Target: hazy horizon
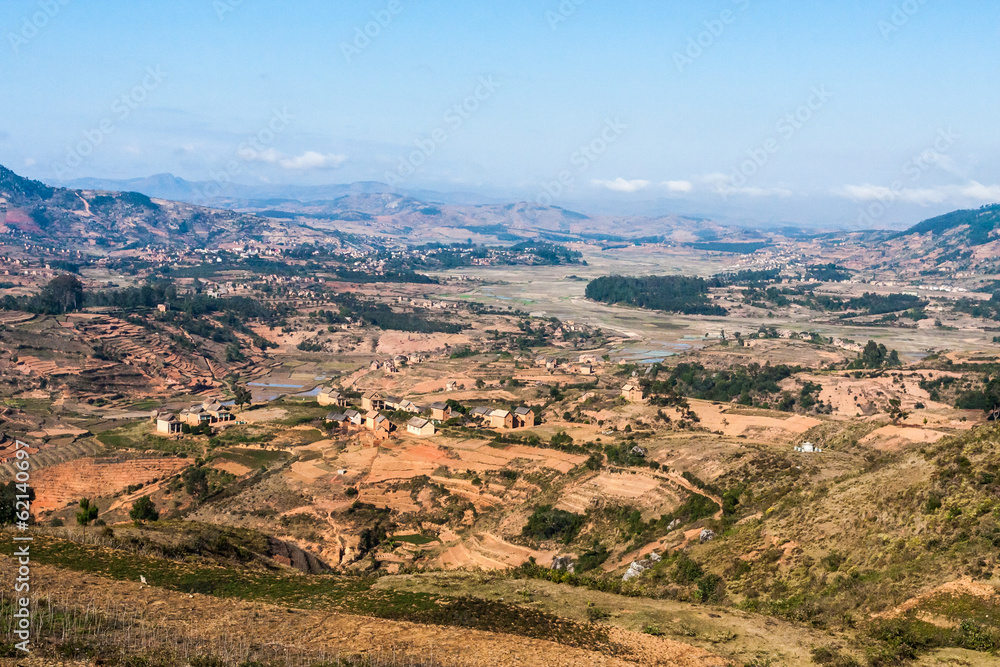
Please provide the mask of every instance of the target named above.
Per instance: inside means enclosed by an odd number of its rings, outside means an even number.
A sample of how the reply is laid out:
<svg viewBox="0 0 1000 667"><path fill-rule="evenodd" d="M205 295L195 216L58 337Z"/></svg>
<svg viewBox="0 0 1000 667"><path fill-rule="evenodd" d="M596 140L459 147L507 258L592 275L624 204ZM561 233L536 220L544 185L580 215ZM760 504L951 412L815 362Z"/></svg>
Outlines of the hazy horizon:
<svg viewBox="0 0 1000 667"><path fill-rule="evenodd" d="M6 44L0 81L12 94L0 100L0 162L33 179L62 182L80 178L129 179L167 172L191 181L300 185L381 181L408 191L464 192L492 199L533 201L596 212L704 215L737 222L850 228L904 226L950 210L1000 201L995 114L998 6L983 0L955 6L918 0L823 4L740 0L610 5L585 0L515 1L501 7L380 0L336 8L312 1L293 6L240 0L180 0L167 6L146 2L88 8L69 0L15 1L0 8Z"/></svg>

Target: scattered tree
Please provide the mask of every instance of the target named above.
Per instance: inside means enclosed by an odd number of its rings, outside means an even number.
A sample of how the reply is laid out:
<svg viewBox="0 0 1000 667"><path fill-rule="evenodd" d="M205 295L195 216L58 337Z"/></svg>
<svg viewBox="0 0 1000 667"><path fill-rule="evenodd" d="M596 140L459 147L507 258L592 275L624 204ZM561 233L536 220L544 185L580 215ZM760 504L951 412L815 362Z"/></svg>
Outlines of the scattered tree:
<svg viewBox="0 0 1000 667"><path fill-rule="evenodd" d="M182 479L185 485L185 491L191 496L200 498L206 495L209 489L208 480L208 474L206 468L199 466L186 469L182 475Z"/></svg>
<svg viewBox="0 0 1000 667"><path fill-rule="evenodd" d="M241 410L244 405L249 405L252 401L252 395L250 390L244 385L236 384L233 390L235 403Z"/></svg>
<svg viewBox="0 0 1000 667"><path fill-rule="evenodd" d="M79 501L79 506L80 510L76 513L76 521L83 528L84 542L86 541L86 529L88 525L98 517L99 509L96 503L91 503L89 499L85 497Z"/></svg>
<svg viewBox="0 0 1000 667"><path fill-rule="evenodd" d="M129 516L137 526L147 521L157 521L159 518L159 513L155 505L152 500L148 495L144 495L133 503Z"/></svg>

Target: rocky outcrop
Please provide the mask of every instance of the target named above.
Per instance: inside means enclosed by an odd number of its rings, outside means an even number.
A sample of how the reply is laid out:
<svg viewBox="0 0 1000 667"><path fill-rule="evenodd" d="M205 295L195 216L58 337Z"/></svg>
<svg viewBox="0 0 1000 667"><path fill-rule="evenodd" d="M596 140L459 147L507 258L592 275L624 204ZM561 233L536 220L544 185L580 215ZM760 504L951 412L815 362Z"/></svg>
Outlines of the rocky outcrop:
<svg viewBox="0 0 1000 667"><path fill-rule="evenodd" d="M575 567L572 561L572 556L554 556L552 562L550 569L554 570L565 571L571 573L575 573Z"/></svg>
<svg viewBox="0 0 1000 667"><path fill-rule="evenodd" d="M296 546L269 536L269 557L282 564L299 570L308 574L317 574L326 572L330 570L330 566L312 554Z"/></svg>

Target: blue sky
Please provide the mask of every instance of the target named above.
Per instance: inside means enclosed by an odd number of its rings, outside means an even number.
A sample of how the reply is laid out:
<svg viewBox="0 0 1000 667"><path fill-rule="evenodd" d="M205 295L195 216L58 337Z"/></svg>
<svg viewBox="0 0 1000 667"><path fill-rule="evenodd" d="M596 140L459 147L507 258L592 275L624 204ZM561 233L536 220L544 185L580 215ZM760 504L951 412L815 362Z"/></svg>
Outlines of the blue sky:
<svg viewBox="0 0 1000 667"><path fill-rule="evenodd" d="M857 226L901 225L950 209L1000 201L1000 3L983 0L826 0L699 0L695 1L511 0L503 3L388 0L345 2L254 0L188 0L85 3L81 0L7 0L0 8L0 164L48 182L83 177L128 178L168 171L191 180L311 184L390 180L405 188L468 192L599 210L703 213L745 221Z"/></svg>

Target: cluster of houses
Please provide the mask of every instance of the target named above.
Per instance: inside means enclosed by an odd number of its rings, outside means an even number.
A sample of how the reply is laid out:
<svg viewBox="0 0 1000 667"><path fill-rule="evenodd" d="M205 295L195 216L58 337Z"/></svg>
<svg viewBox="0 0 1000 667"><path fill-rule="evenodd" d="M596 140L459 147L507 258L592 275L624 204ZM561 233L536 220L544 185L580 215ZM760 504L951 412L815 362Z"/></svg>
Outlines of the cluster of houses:
<svg viewBox="0 0 1000 667"><path fill-rule="evenodd" d="M235 420L230 408L216 400L206 400L201 404L183 409L177 414L155 410L151 416L156 426L156 431L165 435L180 433L184 424L195 427L205 424L215 424L229 422Z"/></svg>
<svg viewBox="0 0 1000 667"><path fill-rule="evenodd" d="M420 406L407 399L382 393L378 391L368 391L361 396L361 411L351 409L331 412L326 417L326 421L344 428L359 427L369 431L375 440L386 440L398 429L381 411L386 410L409 413L414 415L406 424L406 432L417 437L428 437L436 434L437 425L451 419L454 415L451 406L444 402L436 402L426 406ZM512 429L535 426L538 422L535 409L520 406L513 411L482 406L473 408L467 415L485 426L496 429ZM321 405L333 405L344 408L347 404L346 398L336 389L323 389L318 398Z"/></svg>
<svg viewBox="0 0 1000 667"><path fill-rule="evenodd" d="M449 420L454 416L451 406L444 402L436 402L424 407L408 399L373 390L364 393L361 398L361 410L348 408L348 399L339 389L324 386L317 395L319 405L346 409L326 414L326 421L342 428L363 428L370 432L375 440L387 440L398 427L380 411L387 410L408 413L414 415L406 424L406 432L421 438L436 435L436 425ZM180 433L184 424L195 427L205 424L215 424L233 421L235 417L229 407L216 400L208 400L175 413L153 410L152 417L157 432L168 435ZM523 406L510 410L477 405L468 412L467 417L491 429L510 430L536 426L539 416L533 408ZM636 383L628 383L621 388L621 397L632 404L645 401L643 389ZM429 413L429 417L421 417L425 413Z"/></svg>
<svg viewBox="0 0 1000 667"><path fill-rule="evenodd" d="M598 366L605 363L592 354L585 354L580 356L577 362L573 363L558 359L541 356L536 357L534 361L535 366L540 368L543 367L551 371L558 370L588 376L594 375Z"/></svg>
<svg viewBox="0 0 1000 667"><path fill-rule="evenodd" d="M336 424L343 427L356 426L360 426L364 424L364 416L356 410L348 409L341 413L335 412L329 413L326 417L327 422Z"/></svg>
<svg viewBox="0 0 1000 667"><path fill-rule="evenodd" d="M495 429L513 429L536 426L537 416L533 408L519 407L512 411L501 409L493 409L483 406L474 408L470 411L469 416Z"/></svg>
<svg viewBox="0 0 1000 667"><path fill-rule="evenodd" d="M326 414L326 421L345 429L355 428L368 431L374 440L387 440L399 428L382 411L390 410L414 415L405 423L406 433L419 437L435 436L438 425L453 418L453 407L443 401L421 406L408 399L374 390L366 392L361 396L360 410L349 407L348 399L341 390L331 387L324 387L317 394L318 405L342 408ZM216 400L208 400L175 413L155 409L151 416L156 432L168 435L181 433L184 425L195 427L205 424L213 425L233 421L235 417L229 407ZM490 429L505 430L533 427L538 423L539 416L535 408L521 406L512 410L487 406L477 406L468 411L466 417ZM642 390L632 385L625 385L621 394L628 400L637 402L642 400Z"/></svg>

